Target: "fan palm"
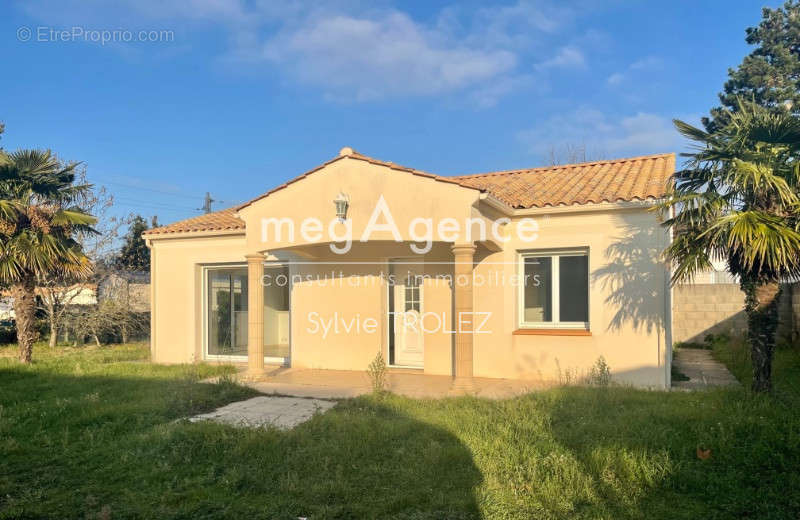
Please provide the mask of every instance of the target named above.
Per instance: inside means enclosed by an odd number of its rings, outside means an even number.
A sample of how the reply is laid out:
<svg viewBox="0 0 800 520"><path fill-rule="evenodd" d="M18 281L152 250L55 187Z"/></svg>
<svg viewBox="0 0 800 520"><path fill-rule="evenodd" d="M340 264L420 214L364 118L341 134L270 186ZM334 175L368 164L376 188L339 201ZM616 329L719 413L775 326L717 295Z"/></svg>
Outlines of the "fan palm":
<svg viewBox="0 0 800 520"><path fill-rule="evenodd" d="M664 253L673 263L673 283L690 280L696 272L710 268L712 260L726 261L730 273L737 276L744 294L753 369L753 391L771 390L771 364L778 321L777 307L781 281L797 277L800 271L800 120L787 113L776 114L753 103L740 102L738 111L728 113L730 124L710 134L676 119L675 124L679 132L696 143L695 152L683 154L687 159L686 167L674 175L674 185L661 207L671 212L664 224L673 228L674 240Z"/></svg>
<svg viewBox="0 0 800 520"><path fill-rule="evenodd" d="M92 187L86 184L75 184L77 163L63 164L48 151L32 150L20 150L9 154L4 161L0 161L0 283L9 286L14 300L20 361L28 364L31 360L33 343L36 337L35 322L35 288L38 280L50 274L61 273L68 275L83 276L91 272L91 265L75 238L77 233L92 233L96 219L82 210L80 206Z"/></svg>

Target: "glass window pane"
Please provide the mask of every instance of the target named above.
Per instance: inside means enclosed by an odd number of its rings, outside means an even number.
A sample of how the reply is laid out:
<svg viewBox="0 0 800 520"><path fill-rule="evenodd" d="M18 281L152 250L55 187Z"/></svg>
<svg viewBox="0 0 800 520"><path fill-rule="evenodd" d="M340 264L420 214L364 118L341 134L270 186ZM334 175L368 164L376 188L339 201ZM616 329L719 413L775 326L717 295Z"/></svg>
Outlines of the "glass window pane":
<svg viewBox="0 0 800 520"><path fill-rule="evenodd" d="M531 257L524 260L524 301L523 318L524 322L552 322L552 259L548 257Z"/></svg>
<svg viewBox="0 0 800 520"><path fill-rule="evenodd" d="M264 351L266 357L289 358L289 350L290 318L289 320L290 282L288 266L264 266Z"/></svg>
<svg viewBox="0 0 800 520"><path fill-rule="evenodd" d="M560 256L559 261L559 270L560 274L559 287L559 313L561 322L588 322L588 256Z"/></svg>
<svg viewBox="0 0 800 520"><path fill-rule="evenodd" d="M247 271L245 267L236 269L213 269L207 271L207 354L212 355L226 355L247 356Z"/></svg>

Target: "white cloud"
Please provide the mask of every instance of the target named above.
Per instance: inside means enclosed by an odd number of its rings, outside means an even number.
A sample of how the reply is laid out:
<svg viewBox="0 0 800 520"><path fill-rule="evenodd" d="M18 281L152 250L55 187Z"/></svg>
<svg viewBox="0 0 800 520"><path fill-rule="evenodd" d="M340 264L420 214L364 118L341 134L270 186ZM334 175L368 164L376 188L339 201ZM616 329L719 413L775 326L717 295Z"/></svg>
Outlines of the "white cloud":
<svg viewBox="0 0 800 520"><path fill-rule="evenodd" d="M558 51L553 57L541 62L535 66L537 69L560 68L585 68L586 62L584 55L576 46L569 45L561 48Z"/></svg>
<svg viewBox="0 0 800 520"><path fill-rule="evenodd" d="M586 148L592 158L605 158L677 151L684 147L685 142L674 128L670 118L651 113L641 112L631 115L612 117L596 109L586 107L567 113L553 116L543 121L532 128L518 132L517 137L531 152L544 158L554 149L559 149L565 146L577 146ZM695 118L687 117L690 121Z"/></svg>
<svg viewBox="0 0 800 520"><path fill-rule="evenodd" d="M630 77L642 72L659 70L663 65L663 63L661 59L655 56L648 56L631 63L631 64L626 67L624 71L611 74L606 81L609 86L618 86L628 81Z"/></svg>
<svg viewBox="0 0 800 520"><path fill-rule="evenodd" d="M655 56L648 56L632 63L629 67L630 70L651 70L660 68L662 65L662 60Z"/></svg>
<svg viewBox="0 0 800 520"><path fill-rule="evenodd" d="M623 74L619 73L613 73L606 80L607 84L614 86L621 84L624 81L625 77Z"/></svg>
<svg viewBox="0 0 800 520"><path fill-rule="evenodd" d="M394 95L427 95L467 88L498 78L510 72L516 66L516 56L510 51L474 48L441 37L438 33L422 27L405 14L397 11L389 11L373 17L337 16L319 16L310 18L266 41L258 54L247 56L250 60L264 60L285 67L293 77L304 83L319 86L332 95L362 100Z"/></svg>
<svg viewBox="0 0 800 520"><path fill-rule="evenodd" d="M271 71L288 80L321 90L330 99L354 101L406 96L426 96L459 93L479 106L487 106L521 85L530 83L520 63L532 56L552 56L539 62L540 67L556 69L585 68L585 56L575 44L557 48L553 37L582 12L552 0L519 0L490 8L469 9L457 4L440 10L427 20L415 19L403 10L360 0L120 0L114 3L98 0L28 0L20 8L43 22L58 26L89 25L93 28L164 28L176 30L176 42L190 49L193 32L214 30L225 38L208 39L202 50L216 46L215 61L245 72ZM117 49L124 53L149 53L153 48Z"/></svg>

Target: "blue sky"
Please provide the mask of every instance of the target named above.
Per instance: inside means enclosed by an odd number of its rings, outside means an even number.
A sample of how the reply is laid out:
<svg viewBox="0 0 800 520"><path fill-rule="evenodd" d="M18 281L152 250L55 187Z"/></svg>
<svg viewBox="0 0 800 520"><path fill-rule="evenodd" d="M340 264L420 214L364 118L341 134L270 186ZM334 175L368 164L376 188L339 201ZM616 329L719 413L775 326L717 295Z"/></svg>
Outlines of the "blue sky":
<svg viewBox="0 0 800 520"><path fill-rule="evenodd" d="M462 174L547 164L551 151L564 156L568 147L585 147L590 158L609 158L681 150L683 144L669 122L676 117L695 122L715 104L729 67L736 66L750 50L744 41L744 28L759 23L761 1L602 1L412 2L208 0L28 0L4 5L0 19L0 53L5 72L0 87L0 119L7 127L0 143L6 148L50 148L64 159L85 161L90 182L107 186L116 196L116 213L157 214L163 223L196 215L206 190L223 203L214 205L218 210L256 195L334 156L343 145L369 155L438 174ZM96 31L130 31L130 39L139 39L139 31L168 31L167 35L143 35L143 41L93 41L104 36ZM54 36L49 29L68 31L68 37Z"/></svg>

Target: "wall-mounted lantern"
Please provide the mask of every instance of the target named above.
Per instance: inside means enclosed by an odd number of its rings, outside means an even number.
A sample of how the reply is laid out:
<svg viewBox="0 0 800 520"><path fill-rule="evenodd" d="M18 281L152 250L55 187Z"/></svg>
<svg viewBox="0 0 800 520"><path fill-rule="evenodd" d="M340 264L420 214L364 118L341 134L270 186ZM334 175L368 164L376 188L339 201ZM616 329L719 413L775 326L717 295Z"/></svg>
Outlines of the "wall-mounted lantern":
<svg viewBox="0 0 800 520"><path fill-rule="evenodd" d="M340 192L334 201L336 212L337 218L341 221L345 221L347 217L347 213L349 205L349 196L341 192Z"/></svg>

